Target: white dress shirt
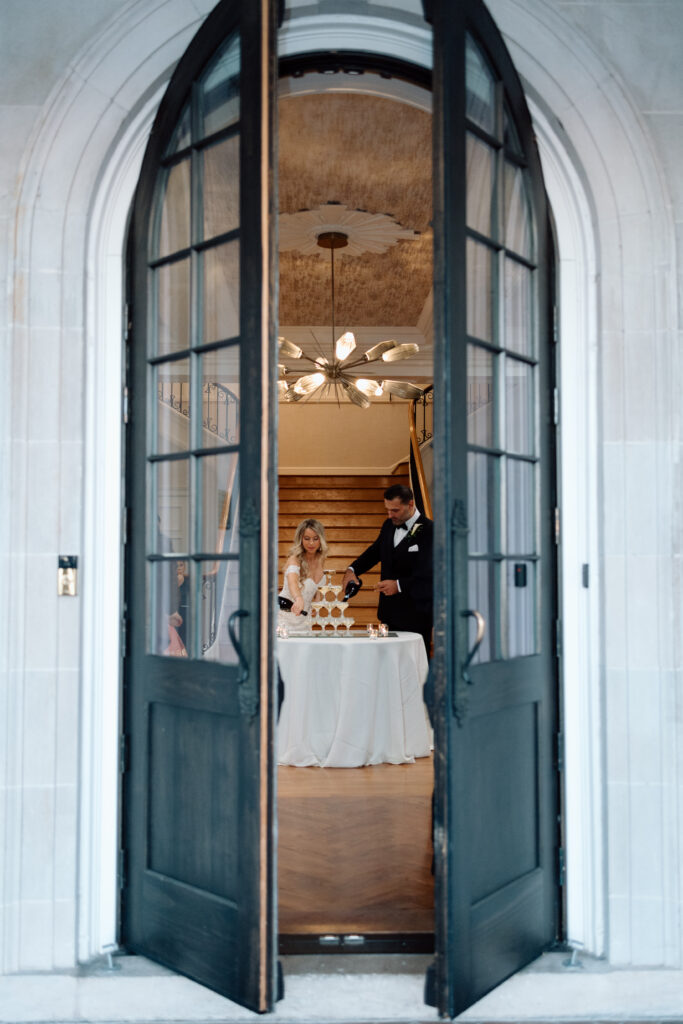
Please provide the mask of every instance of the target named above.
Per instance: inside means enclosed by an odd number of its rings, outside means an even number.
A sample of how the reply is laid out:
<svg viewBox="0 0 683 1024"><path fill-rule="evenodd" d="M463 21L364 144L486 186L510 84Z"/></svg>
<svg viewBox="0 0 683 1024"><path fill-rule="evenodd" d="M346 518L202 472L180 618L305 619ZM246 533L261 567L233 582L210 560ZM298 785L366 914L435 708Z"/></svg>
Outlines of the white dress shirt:
<svg viewBox="0 0 683 1024"><path fill-rule="evenodd" d="M419 517L420 513L418 509L416 509L411 517L403 524L399 527L396 527L394 535L394 548L402 541L413 526Z"/></svg>

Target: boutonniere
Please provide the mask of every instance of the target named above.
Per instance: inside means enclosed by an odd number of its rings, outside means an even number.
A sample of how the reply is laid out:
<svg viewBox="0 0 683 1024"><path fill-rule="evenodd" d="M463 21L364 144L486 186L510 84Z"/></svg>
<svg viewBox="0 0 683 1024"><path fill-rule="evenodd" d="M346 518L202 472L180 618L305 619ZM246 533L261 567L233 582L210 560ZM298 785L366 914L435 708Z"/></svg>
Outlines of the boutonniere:
<svg viewBox="0 0 683 1024"><path fill-rule="evenodd" d="M419 523L416 523L409 532L408 536L413 537L417 535L421 531L423 524Z"/></svg>

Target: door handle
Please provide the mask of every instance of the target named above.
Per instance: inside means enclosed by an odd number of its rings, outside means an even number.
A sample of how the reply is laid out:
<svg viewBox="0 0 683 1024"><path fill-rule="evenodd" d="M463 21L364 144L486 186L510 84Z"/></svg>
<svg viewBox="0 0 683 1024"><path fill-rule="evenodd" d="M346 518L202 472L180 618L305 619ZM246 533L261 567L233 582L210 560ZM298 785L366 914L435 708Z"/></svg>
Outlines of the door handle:
<svg viewBox="0 0 683 1024"><path fill-rule="evenodd" d="M462 679L468 684L472 686L473 682L467 670L478 650L484 638L486 627L486 623L482 614L476 610L467 609L461 612L461 616L465 618L472 617L476 620L477 626L477 631L474 643L469 652L467 657L462 666L461 671Z"/></svg>
<svg viewBox="0 0 683 1024"><path fill-rule="evenodd" d="M249 612L244 609L238 609L232 613L229 617L227 626L230 638L238 657L240 668L237 680L238 685L243 684L247 679L249 675L249 666L240 642L235 632L235 623L236 619L249 616Z"/></svg>

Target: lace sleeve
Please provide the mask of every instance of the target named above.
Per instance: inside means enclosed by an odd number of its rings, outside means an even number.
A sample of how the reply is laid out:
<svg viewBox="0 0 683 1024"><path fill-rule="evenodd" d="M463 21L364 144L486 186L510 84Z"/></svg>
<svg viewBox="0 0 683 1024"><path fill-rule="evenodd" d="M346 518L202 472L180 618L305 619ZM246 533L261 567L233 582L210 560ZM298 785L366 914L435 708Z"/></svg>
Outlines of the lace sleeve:
<svg viewBox="0 0 683 1024"><path fill-rule="evenodd" d="M285 577L291 573L295 573L298 577L300 574L300 567L294 563L292 563L285 566L284 573Z"/></svg>

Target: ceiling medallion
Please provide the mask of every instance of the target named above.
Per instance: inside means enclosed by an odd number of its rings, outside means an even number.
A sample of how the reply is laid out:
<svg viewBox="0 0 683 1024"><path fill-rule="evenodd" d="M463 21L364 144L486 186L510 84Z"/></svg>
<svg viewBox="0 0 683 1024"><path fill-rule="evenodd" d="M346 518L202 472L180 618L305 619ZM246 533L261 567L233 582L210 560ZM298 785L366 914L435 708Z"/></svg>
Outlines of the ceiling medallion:
<svg viewBox="0 0 683 1024"><path fill-rule="evenodd" d="M281 397L286 401L296 402L308 396L322 398L333 392L338 402L342 395L361 408L370 407L370 397L379 397L385 392L407 399L416 399L422 395L422 390L413 384L402 381L369 379L348 373L358 367L379 361L394 362L417 354L420 348L415 344L399 344L393 340L381 341L359 357L347 362L356 348L355 337L351 331L344 332L335 342L335 297L334 250L349 247L349 236L342 230L328 230L317 233L315 244L319 249L330 251L332 344L329 360L322 352L315 358L308 357L300 347L283 337L278 338L280 357L310 362L313 372L303 374L280 363L278 387ZM296 380L287 380L292 376L296 376Z"/></svg>
<svg viewBox="0 0 683 1024"><path fill-rule="evenodd" d="M345 255L353 256L384 253L399 241L417 239L421 234L404 227L390 215L379 213L374 214L363 210L350 210L342 203L328 203L311 210L303 210L292 214L282 213L279 217L279 249L283 252L294 251L300 254L325 256L324 248L320 248L318 238L325 233L341 233L347 238Z"/></svg>

